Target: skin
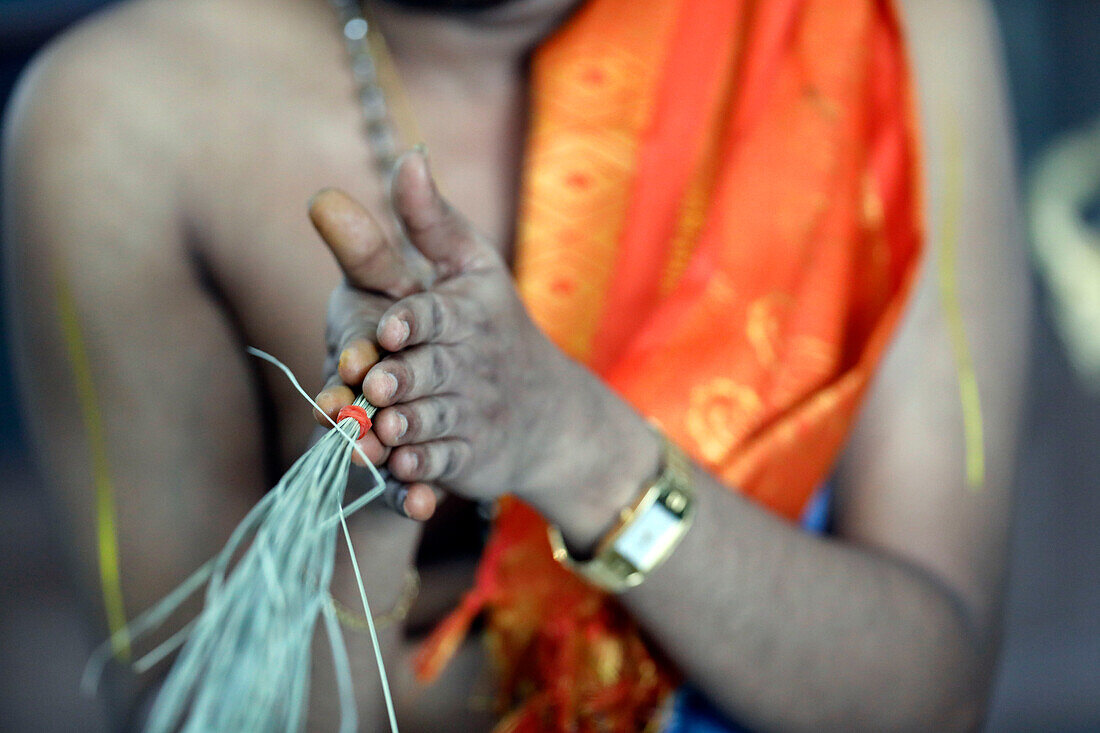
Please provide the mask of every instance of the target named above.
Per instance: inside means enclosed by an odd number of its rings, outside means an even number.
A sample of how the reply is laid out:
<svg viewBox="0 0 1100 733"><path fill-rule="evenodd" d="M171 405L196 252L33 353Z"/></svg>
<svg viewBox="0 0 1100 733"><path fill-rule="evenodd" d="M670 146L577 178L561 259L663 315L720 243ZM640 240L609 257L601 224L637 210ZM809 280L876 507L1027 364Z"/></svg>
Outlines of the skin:
<svg viewBox="0 0 1100 733"><path fill-rule="evenodd" d="M531 325L508 273L523 125L524 58L573 7L567 0L526 0L473 15L423 14L385 5L377 11L449 200L444 203L420 154L403 159L391 201L437 278L425 289L393 246L387 182L373 179L338 35L326 4L312 0L192 0L130 3L82 27L49 49L25 78L6 128L5 220L19 356L35 437L73 536L74 557L94 594L93 511L86 442L78 430L60 430L51 405L77 402L52 294L60 277L74 290L103 413L118 504L123 578L130 613L161 597L220 546L238 519L310 437L303 405L286 384L245 361L241 342L276 353L304 378L327 352L322 408L337 411L360 385L381 410L363 446L412 487L403 510L419 518L436 511L434 489L481 500L511 491L531 502L579 548L590 546L657 468L658 448L643 420L582 368L566 359ZM622 600L665 653L717 706L758 729L967 729L980 722L996 650L1016 415L1022 386L1027 303L1015 227L1009 143L989 11L978 2L915 0L904 5L925 109L930 232L936 233L946 144L937 124L946 108L957 112L966 180L958 262L963 311L982 389L989 479L981 493L966 489L956 377L930 266L925 271L837 474L837 536L814 538L781 523L696 468L700 507L697 523L669 561ZM490 693L491 680L477 642L468 643L437 685L419 689L403 663L416 641L392 626L382 638L404 729L487 729L493 716L472 701ZM422 535L422 526L380 508L360 513L353 523L357 551L370 560L367 590L376 609L394 605ZM469 583L470 565L457 560L422 569L424 588L406 628L430 625ZM363 720L384 725L369 644L349 634ZM333 593L350 607L356 595L342 555ZM335 701L319 694L310 707L318 727L335 714ZM313 690L332 689L321 650ZM424 532L450 532L434 519ZM392 353L377 364L376 344Z"/></svg>

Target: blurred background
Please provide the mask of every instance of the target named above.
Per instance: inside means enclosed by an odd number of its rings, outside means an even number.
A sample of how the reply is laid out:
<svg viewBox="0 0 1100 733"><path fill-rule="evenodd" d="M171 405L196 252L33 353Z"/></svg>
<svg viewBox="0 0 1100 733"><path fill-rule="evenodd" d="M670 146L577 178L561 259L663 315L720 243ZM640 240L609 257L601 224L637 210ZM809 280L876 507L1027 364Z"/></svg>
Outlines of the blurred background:
<svg viewBox="0 0 1100 733"><path fill-rule="evenodd" d="M994 0L1001 23L1015 109L1022 190L1029 222L1037 312L1028 413L1020 454L1018 497L1004 647L988 731L1100 731L1100 198L1100 2L1096 0ZM94 627L67 579L48 499L36 481L26 451L4 330L0 323L0 731L95 731L104 729L99 705L77 696L78 677L92 645L105 631ZM0 110L23 65L43 43L70 23L106 4L105 0L0 0Z"/></svg>

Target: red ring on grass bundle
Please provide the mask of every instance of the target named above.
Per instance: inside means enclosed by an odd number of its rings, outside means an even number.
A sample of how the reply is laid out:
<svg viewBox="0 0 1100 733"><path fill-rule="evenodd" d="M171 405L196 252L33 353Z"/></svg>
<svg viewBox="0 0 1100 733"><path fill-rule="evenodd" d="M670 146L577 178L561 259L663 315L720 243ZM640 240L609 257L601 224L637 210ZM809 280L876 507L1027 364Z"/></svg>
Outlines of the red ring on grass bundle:
<svg viewBox="0 0 1100 733"><path fill-rule="evenodd" d="M360 427L360 432L356 440L361 440L366 434L372 426L372 422L370 418L362 407L355 405L349 405L342 408L338 414L336 421L338 425L344 418L350 418L356 421Z"/></svg>

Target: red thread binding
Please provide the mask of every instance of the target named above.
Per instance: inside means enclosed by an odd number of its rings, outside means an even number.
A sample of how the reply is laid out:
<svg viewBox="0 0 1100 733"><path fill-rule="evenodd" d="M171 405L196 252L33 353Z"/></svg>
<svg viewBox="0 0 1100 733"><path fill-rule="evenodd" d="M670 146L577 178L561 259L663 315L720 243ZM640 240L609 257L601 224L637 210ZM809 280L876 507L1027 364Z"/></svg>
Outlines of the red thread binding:
<svg viewBox="0 0 1100 733"><path fill-rule="evenodd" d="M362 439L371 427L373 422L362 407L354 405L348 405L341 409L338 414L336 422L338 423L347 418L354 419L360 425L360 432L357 440Z"/></svg>

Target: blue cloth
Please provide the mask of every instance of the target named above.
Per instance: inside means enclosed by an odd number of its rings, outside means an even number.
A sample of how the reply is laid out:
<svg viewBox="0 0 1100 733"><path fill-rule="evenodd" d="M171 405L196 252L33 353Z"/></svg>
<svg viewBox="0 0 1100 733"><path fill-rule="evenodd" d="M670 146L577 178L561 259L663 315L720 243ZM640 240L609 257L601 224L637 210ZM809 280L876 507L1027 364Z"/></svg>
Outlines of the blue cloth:
<svg viewBox="0 0 1100 733"><path fill-rule="evenodd" d="M676 692L669 722L663 733L748 733L747 729L733 722L726 720L705 698L686 684ZM825 484L817 490L807 506L801 521L804 530L817 534L826 534L829 530L831 511L832 490L830 484Z"/></svg>

